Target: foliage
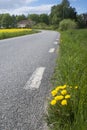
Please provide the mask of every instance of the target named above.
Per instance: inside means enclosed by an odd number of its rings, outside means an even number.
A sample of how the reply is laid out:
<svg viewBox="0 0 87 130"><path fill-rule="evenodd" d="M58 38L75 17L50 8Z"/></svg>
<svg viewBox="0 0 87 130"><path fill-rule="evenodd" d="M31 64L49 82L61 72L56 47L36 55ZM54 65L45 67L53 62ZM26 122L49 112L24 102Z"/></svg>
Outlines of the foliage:
<svg viewBox="0 0 87 130"><path fill-rule="evenodd" d="M0 14L0 29L2 25L2 21L1 23L3 14Z"/></svg>
<svg viewBox="0 0 87 130"><path fill-rule="evenodd" d="M66 19L62 20L59 24L59 29L63 31L66 30L71 29L75 29L77 27L76 22L73 21L69 19Z"/></svg>
<svg viewBox="0 0 87 130"><path fill-rule="evenodd" d="M40 17L40 22L44 23L48 25L49 23L49 16L46 14L41 14Z"/></svg>
<svg viewBox="0 0 87 130"><path fill-rule="evenodd" d="M27 19L25 15L23 14L21 15L17 15L16 18L17 22L19 22L23 20L26 20Z"/></svg>
<svg viewBox="0 0 87 130"><path fill-rule="evenodd" d="M73 30L71 31L61 32L60 47L57 62L52 80L53 86L57 86L57 87L52 89L51 93L52 97L52 101L54 102L50 102L49 106L48 107L47 122L50 129L55 130L87 130L87 90L86 92L87 86L87 75L86 77L87 71L87 61L86 63L87 55L87 30ZM60 99L58 96L59 96L62 95L61 100ZM64 90L66 90L66 92L60 92ZM69 98L66 100L66 95L68 94L67 98ZM62 102L62 100L65 100L67 101ZM65 95L62 94L66 93L65 94ZM53 100L57 100L55 101L53 101Z"/></svg>
<svg viewBox="0 0 87 130"><path fill-rule="evenodd" d="M37 14L30 14L29 16L28 14L28 19L30 19L36 23L36 24L39 23L40 19L39 15Z"/></svg>
<svg viewBox="0 0 87 130"><path fill-rule="evenodd" d="M12 17L7 13L8 14L4 14L2 15L1 24L4 28L10 28L12 23Z"/></svg>
<svg viewBox="0 0 87 130"><path fill-rule="evenodd" d="M7 13L5 14L0 14L0 27L3 28L12 28L13 26L13 28L17 27L17 23L16 16L14 15L11 16L11 15Z"/></svg>
<svg viewBox="0 0 87 130"><path fill-rule="evenodd" d="M75 21L76 17L76 12L74 7L73 9L70 5L69 1L67 0L62 0L62 2L56 6L53 6L51 9L50 19L52 24L57 24L58 25L60 21L64 19L69 19L67 18L71 19L74 19Z"/></svg>
<svg viewBox="0 0 87 130"><path fill-rule="evenodd" d="M81 15L77 15L77 20L78 26L79 28L83 28L87 27L87 14L82 14L84 15L79 14ZM86 18L82 17L85 15L86 15ZM85 21L85 19L86 19L86 20Z"/></svg>
<svg viewBox="0 0 87 130"><path fill-rule="evenodd" d="M39 23L34 26L33 27L33 28L38 29L43 29L47 28L47 25L44 23Z"/></svg>
<svg viewBox="0 0 87 130"><path fill-rule="evenodd" d="M17 20L15 16L16 15L12 15L11 17L12 21L11 26L12 28L16 28L17 26Z"/></svg>

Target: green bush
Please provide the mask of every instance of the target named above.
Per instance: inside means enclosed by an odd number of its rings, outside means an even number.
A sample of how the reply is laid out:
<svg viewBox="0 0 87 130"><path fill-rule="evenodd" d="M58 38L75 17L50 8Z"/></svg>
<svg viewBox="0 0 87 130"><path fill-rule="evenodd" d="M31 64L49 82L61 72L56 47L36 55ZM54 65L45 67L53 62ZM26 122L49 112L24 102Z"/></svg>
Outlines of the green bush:
<svg viewBox="0 0 87 130"><path fill-rule="evenodd" d="M47 24L43 23L39 23L35 25L34 24L33 28L38 29L45 29L47 26Z"/></svg>
<svg viewBox="0 0 87 130"><path fill-rule="evenodd" d="M62 31L71 29L75 29L77 26L76 22L71 20L72 19L66 19L62 20L59 24L59 29Z"/></svg>

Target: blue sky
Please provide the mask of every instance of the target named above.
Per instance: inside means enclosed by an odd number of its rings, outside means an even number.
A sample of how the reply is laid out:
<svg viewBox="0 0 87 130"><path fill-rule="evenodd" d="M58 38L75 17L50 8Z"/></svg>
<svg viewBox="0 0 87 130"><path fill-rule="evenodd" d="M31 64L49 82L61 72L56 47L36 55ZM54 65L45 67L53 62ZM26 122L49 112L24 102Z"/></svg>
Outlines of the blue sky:
<svg viewBox="0 0 87 130"><path fill-rule="evenodd" d="M40 13L45 13L49 14L51 10L51 7L54 5L60 4L62 0L0 0L0 13L5 13L16 14L14 15L19 14L25 14L25 15L33 13L42 14ZM72 7L75 7L78 14L83 13L87 13L87 0L69 0L70 3Z"/></svg>

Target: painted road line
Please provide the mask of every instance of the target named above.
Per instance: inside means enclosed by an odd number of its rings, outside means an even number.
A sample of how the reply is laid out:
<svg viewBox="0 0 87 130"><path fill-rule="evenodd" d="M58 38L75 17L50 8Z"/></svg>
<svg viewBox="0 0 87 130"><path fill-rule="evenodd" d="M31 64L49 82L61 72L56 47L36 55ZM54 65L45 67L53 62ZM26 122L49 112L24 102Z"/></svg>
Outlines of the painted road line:
<svg viewBox="0 0 87 130"><path fill-rule="evenodd" d="M56 39L57 42L59 39Z"/></svg>
<svg viewBox="0 0 87 130"><path fill-rule="evenodd" d="M32 75L25 85L24 88L25 90L32 89L38 89L41 83L41 81L43 76L44 70L45 72L45 67L39 67L41 68L37 68L36 70Z"/></svg>
<svg viewBox="0 0 87 130"><path fill-rule="evenodd" d="M59 44L57 43L59 42L54 42L55 45Z"/></svg>
<svg viewBox="0 0 87 130"><path fill-rule="evenodd" d="M49 53L53 53L55 50L55 48L51 48L49 51Z"/></svg>

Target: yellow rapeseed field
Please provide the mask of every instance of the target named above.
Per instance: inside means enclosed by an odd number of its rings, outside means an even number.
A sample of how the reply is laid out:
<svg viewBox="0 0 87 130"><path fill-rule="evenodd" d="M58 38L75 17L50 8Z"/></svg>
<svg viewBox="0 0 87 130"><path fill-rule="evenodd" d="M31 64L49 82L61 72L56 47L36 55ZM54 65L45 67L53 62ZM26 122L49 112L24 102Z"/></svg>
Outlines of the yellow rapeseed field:
<svg viewBox="0 0 87 130"><path fill-rule="evenodd" d="M19 32L28 31L32 31L32 29L26 29L28 28L24 29L23 28L21 29L0 29L0 33L12 33Z"/></svg>
<svg viewBox="0 0 87 130"><path fill-rule="evenodd" d="M31 34L32 33L32 29L24 28L19 29L15 28L16 29L0 29L0 39L8 38L13 37L19 36L27 34Z"/></svg>

